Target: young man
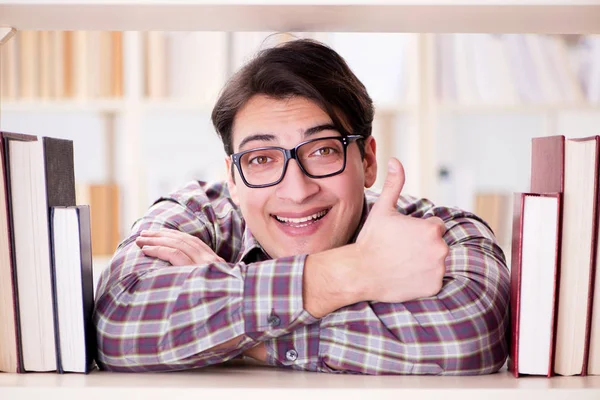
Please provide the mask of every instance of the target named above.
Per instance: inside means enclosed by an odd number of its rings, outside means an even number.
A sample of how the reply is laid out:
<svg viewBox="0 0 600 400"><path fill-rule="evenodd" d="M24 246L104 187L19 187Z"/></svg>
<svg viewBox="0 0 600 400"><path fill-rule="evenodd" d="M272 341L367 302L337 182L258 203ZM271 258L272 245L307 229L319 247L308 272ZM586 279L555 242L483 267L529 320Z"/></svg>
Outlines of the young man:
<svg viewBox="0 0 600 400"><path fill-rule="evenodd" d="M474 215L460 210L434 206L429 201L400 195L405 178L401 163L392 158L381 195L364 190L376 181L376 144L371 134L374 109L366 90L335 51L314 41L297 40L263 51L229 81L213 110L212 121L225 146L228 184L195 182L159 200L134 226L130 236L122 242L99 284L95 315L101 368L116 371L149 371L190 369L223 362L243 355L277 366L313 371L376 374L478 374L496 372L507 357L509 275L503 255L487 225Z"/></svg>

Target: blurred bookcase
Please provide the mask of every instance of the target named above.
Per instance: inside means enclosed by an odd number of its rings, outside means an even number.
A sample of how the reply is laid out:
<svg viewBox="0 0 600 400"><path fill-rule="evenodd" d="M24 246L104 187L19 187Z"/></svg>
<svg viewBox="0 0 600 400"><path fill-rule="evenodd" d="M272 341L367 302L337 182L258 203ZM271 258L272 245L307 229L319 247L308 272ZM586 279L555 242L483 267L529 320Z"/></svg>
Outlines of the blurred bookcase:
<svg viewBox="0 0 600 400"><path fill-rule="evenodd" d="M70 65L86 65L84 74L62 72L62 82L54 82L48 73L26 71L31 80L12 77L3 86L0 104L0 129L74 138L79 184L115 184L119 188L120 234L148 207L152 194L161 193L183 176L157 177L149 173L166 164L181 169L183 157L207 169L189 173L203 179L223 174L211 166L222 161L219 142L207 119L218 88L269 32L305 32L338 48L372 91L378 110L373 133L377 136L380 161L395 154L404 162L407 172L406 192L442 203L473 204L479 191L490 209L501 209L496 192L526 190L529 135L577 135L598 134L600 109L578 77L580 89L573 97L555 95L571 85L553 87L550 72L536 70L547 55L540 41L559 41L569 50L600 32L600 2L593 0L442 0L428 1L406 0L319 0L308 3L292 0L117 0L102 2L95 0L0 0L0 27L14 27L20 32L11 42L19 46L23 35L40 36L39 63L29 63L29 68L36 70L49 57L56 75L61 58L49 56L48 49L61 43L53 32L68 31L95 52L78 57L72 55ZM504 373L492 377L493 385L457 379L453 388L445 391L449 398L486 397L491 398L545 396L556 398L596 398L600 389L597 377L539 380L526 378L515 381ZM34 377L5 380L9 397L40 394L54 399L109 393L115 398L135 394L150 398L163 392L140 388L153 380L141 376L130 390L112 382L104 373L84 377L38 374ZM521 93L522 84L506 82L506 65L498 71L500 84L489 86L488 65L497 68L503 58L495 49L523 48L521 41L535 50L528 64L516 68L521 83L538 85ZM187 87L167 63L149 65L149 57L203 60L200 53L209 53L210 63L203 63L196 83ZM5 62L27 56L5 44L2 48L2 82L7 79ZM265 391L250 389L250 394L277 396L290 391L279 380ZM179 34L174 47L195 42L203 51L193 54L169 49L168 43ZM19 88L6 88L17 83L33 84L38 80L39 94L23 96ZM576 35L535 39L507 36L503 33ZM378 46L372 47L364 37L330 32L372 32ZM388 79L381 78L394 61L402 71ZM326 398L348 398L349 392L332 388ZM195 139L178 132L182 123L198 133ZM403 385L418 388L421 377L405 377ZM363 385L365 390L387 387L380 379ZM186 388L185 394L211 394L204 387ZM418 395L438 399L440 392L419 391ZM379 71L373 79L360 73L362 68ZM452 32L493 34L475 36L447 35ZM79 77L68 91L65 77ZM403 44L397 48L387 42L393 36ZM163 180L166 186L150 188L150 182ZM334 376L328 376L325 386L332 387ZM379 394L397 397L399 391ZM196 35L188 31L211 32Z"/></svg>
<svg viewBox="0 0 600 400"><path fill-rule="evenodd" d="M431 198L436 203L462 207L476 212L491 224L506 252L510 250L510 192L527 190L529 137L555 134L592 135L600 122L600 35L356 33L322 32L197 32L41 31L19 31L1 50L1 122L9 130L28 130L18 121L34 121L43 113L61 126L75 128L76 157L80 202L91 204L96 213L95 254L106 259L131 225L160 195L189 179L218 179L224 176L223 150L209 122L210 110L228 77L262 48L303 36L321 41L339 51L366 86L377 105L374 126L380 166L392 155L401 159L408 175L404 193ZM504 133L485 121L496 121L509 126L522 120L534 125L533 129L517 126ZM95 141L84 137L89 125L97 131ZM384 180L385 168L380 168L377 186ZM77 115L88 115L87 122L77 121ZM94 173L85 173L95 161Z"/></svg>

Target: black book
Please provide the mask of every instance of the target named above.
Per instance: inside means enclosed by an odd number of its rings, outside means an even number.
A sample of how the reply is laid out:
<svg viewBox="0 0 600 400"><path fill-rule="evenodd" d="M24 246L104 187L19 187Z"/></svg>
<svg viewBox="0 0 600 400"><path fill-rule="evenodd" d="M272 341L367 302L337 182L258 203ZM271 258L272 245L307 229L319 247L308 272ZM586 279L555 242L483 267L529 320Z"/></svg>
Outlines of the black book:
<svg viewBox="0 0 600 400"><path fill-rule="evenodd" d="M76 198L74 168L74 157L73 142L70 140L47 137L43 137L45 177L46 183L46 191L47 207L51 213L52 207L67 207L76 205ZM58 312L56 308L56 301L52 302L53 310L55 333L56 365L56 369L60 372L61 366L61 347L58 335L58 327L59 321L57 320ZM51 271L51 276L52 282L56 281L54 275L56 271L53 265ZM48 220L48 230L52 233L51 221L51 217ZM54 285L52 291L53 298L57 299ZM51 251L53 254L53 242L51 237L50 240Z"/></svg>
<svg viewBox="0 0 600 400"><path fill-rule="evenodd" d="M53 207L62 206L64 207L76 205L74 165L74 157L73 142L69 140L46 137L43 138L46 178L47 201L48 207Z"/></svg>

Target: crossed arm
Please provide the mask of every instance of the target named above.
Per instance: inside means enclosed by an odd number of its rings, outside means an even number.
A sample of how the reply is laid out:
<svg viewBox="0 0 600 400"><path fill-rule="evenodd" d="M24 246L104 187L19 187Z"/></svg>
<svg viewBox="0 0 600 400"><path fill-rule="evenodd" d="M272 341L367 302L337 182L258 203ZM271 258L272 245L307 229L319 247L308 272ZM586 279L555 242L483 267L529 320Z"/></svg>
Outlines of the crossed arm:
<svg viewBox="0 0 600 400"><path fill-rule="evenodd" d="M143 230L174 229L194 235L206 243L215 244L209 228L191 214L184 218L186 212L180 205L165 202L157 205L136 225L130 238L121 245L108 269L103 276L97 299L95 318L98 333L99 361L103 368L118 371L176 370L200 367L222 362L258 348L269 363L303 370L376 374L477 374L494 372L502 366L507 354L506 332L508 319L509 278L502 253L488 228L472 215L455 210L430 208L423 217L436 216L444 221L445 231L443 238L448 247L441 285L418 297L410 292L409 278L401 279L391 269L378 281L363 272L385 267L382 262L356 264L365 249L360 247L335 249L319 257L305 255L251 263L216 260L199 265L174 266L169 262L145 255L135 241ZM380 298L384 285L397 289L399 300ZM327 260L337 260L335 267Z"/></svg>

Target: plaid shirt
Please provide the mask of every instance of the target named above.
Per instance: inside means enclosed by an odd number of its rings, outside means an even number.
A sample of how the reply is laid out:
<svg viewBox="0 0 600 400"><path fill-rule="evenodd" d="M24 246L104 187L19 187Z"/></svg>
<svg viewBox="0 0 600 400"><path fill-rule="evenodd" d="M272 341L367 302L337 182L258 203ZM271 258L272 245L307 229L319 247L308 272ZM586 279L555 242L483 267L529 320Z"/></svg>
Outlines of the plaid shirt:
<svg viewBox="0 0 600 400"><path fill-rule="evenodd" d="M371 374L481 374L495 372L504 364L507 354L509 275L504 256L488 226L472 214L455 209L436 207L427 200L400 196L397 211L418 218L437 216L446 222L447 231L444 237L450 248L442 290L436 296L400 303L362 302L344 307L318 320L303 309L302 286L305 254L270 260L246 226L239 209L232 203L225 185L194 182L155 203L143 217L135 223L131 235L121 243L99 283L94 319L98 338L98 362L101 368L116 371L157 371L195 368L228 361L260 342L265 342L268 364L301 370ZM226 261L203 265L175 267L164 261L145 256L134 242L141 230L178 229L199 237ZM366 191L363 223L378 194ZM239 343L228 348L210 349L240 336Z"/></svg>

